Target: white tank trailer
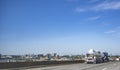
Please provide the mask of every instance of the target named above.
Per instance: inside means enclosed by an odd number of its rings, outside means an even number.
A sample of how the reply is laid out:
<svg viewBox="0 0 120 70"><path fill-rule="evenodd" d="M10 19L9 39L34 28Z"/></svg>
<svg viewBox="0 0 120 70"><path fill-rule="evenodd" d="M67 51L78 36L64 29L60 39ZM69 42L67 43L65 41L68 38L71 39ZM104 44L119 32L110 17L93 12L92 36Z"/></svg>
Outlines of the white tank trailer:
<svg viewBox="0 0 120 70"><path fill-rule="evenodd" d="M109 62L108 53L106 52L94 51L96 50L90 49L86 55L86 63L94 63L94 64L98 63Z"/></svg>

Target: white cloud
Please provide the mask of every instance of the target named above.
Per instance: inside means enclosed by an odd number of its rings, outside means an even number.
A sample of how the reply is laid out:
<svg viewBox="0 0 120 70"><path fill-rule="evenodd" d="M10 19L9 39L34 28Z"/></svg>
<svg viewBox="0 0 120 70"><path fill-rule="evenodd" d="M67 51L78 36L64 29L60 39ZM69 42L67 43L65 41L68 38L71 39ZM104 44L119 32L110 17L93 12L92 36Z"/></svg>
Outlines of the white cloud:
<svg viewBox="0 0 120 70"><path fill-rule="evenodd" d="M83 12L87 10L80 8L76 8L77 9L74 11L78 12Z"/></svg>
<svg viewBox="0 0 120 70"><path fill-rule="evenodd" d="M108 3L102 3L92 8L94 10L115 10L120 9L120 2L110 2Z"/></svg>
<svg viewBox="0 0 120 70"><path fill-rule="evenodd" d="M78 2L80 0L65 0L68 2Z"/></svg>
<svg viewBox="0 0 120 70"><path fill-rule="evenodd" d="M96 17L91 17L87 19L89 20L97 20L101 17L99 16L94 16Z"/></svg>
<svg viewBox="0 0 120 70"><path fill-rule="evenodd" d="M100 0L89 0L90 3L93 3L98 1Z"/></svg>
<svg viewBox="0 0 120 70"><path fill-rule="evenodd" d="M103 26L109 26L111 24L106 23L102 23Z"/></svg>
<svg viewBox="0 0 120 70"><path fill-rule="evenodd" d="M97 11L110 10L120 10L120 1L114 1L116 2L113 1L111 2L105 2L92 6L87 6L80 8L82 7L78 8L80 7L76 8L77 12L91 11Z"/></svg>
<svg viewBox="0 0 120 70"><path fill-rule="evenodd" d="M103 33L109 34L113 33L116 34L120 34L120 26L117 26L117 27L111 30L105 32Z"/></svg>
<svg viewBox="0 0 120 70"><path fill-rule="evenodd" d="M112 30L111 30L104 32L105 34L109 34L115 37L120 38L120 26L117 27Z"/></svg>
<svg viewBox="0 0 120 70"><path fill-rule="evenodd" d="M111 24L110 23L103 22L100 24L104 27L105 26L110 26Z"/></svg>
<svg viewBox="0 0 120 70"><path fill-rule="evenodd" d="M117 31L111 30L109 31L103 33L109 34L114 33Z"/></svg>

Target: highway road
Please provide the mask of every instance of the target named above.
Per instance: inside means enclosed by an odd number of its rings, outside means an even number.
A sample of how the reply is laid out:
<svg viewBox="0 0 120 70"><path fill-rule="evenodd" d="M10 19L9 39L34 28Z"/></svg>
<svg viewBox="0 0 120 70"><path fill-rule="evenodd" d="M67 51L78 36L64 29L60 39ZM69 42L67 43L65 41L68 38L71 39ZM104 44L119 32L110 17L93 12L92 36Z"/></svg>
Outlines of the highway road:
<svg viewBox="0 0 120 70"><path fill-rule="evenodd" d="M75 64L63 65L55 66L41 67L37 66L36 68L22 68L10 69L3 69L5 70L120 70L120 62L108 62L108 63L94 64L87 64L85 63ZM0 70L4 70L2 69L0 69Z"/></svg>
<svg viewBox="0 0 120 70"><path fill-rule="evenodd" d="M81 64L77 64L65 65L56 66L46 67L37 68L25 69L28 70L120 70L120 62L111 62L107 63L95 64L84 64L86 63Z"/></svg>

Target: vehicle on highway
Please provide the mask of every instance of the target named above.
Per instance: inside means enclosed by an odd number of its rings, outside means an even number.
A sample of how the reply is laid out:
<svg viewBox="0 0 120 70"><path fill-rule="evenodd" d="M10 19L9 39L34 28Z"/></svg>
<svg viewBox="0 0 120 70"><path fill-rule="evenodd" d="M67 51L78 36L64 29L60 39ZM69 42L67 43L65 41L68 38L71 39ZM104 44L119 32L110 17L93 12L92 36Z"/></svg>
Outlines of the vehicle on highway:
<svg viewBox="0 0 120 70"><path fill-rule="evenodd" d="M86 63L95 63L93 64L99 63L108 62L109 61L108 54L109 53L105 52L96 51L92 49L90 49L86 55Z"/></svg>
<svg viewBox="0 0 120 70"><path fill-rule="evenodd" d="M119 61L120 61L120 58L117 58L114 60Z"/></svg>

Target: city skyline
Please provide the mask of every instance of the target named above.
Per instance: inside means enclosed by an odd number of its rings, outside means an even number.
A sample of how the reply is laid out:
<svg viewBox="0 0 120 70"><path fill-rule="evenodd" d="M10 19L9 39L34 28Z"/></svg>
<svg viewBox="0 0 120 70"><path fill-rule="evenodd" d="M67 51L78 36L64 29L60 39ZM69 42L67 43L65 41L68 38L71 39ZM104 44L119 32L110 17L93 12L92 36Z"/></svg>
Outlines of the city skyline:
<svg viewBox="0 0 120 70"><path fill-rule="evenodd" d="M65 54L84 54L90 49L94 49L96 50L109 52L110 54L114 54L119 55L120 53L120 24L120 0L68 0L34 0L36 1L30 0L0 0L0 5L1 3L0 10L1 8L0 15L1 15L0 20L0 53L3 54L39 54L44 53L42 54L51 53L56 53L64 55Z"/></svg>

